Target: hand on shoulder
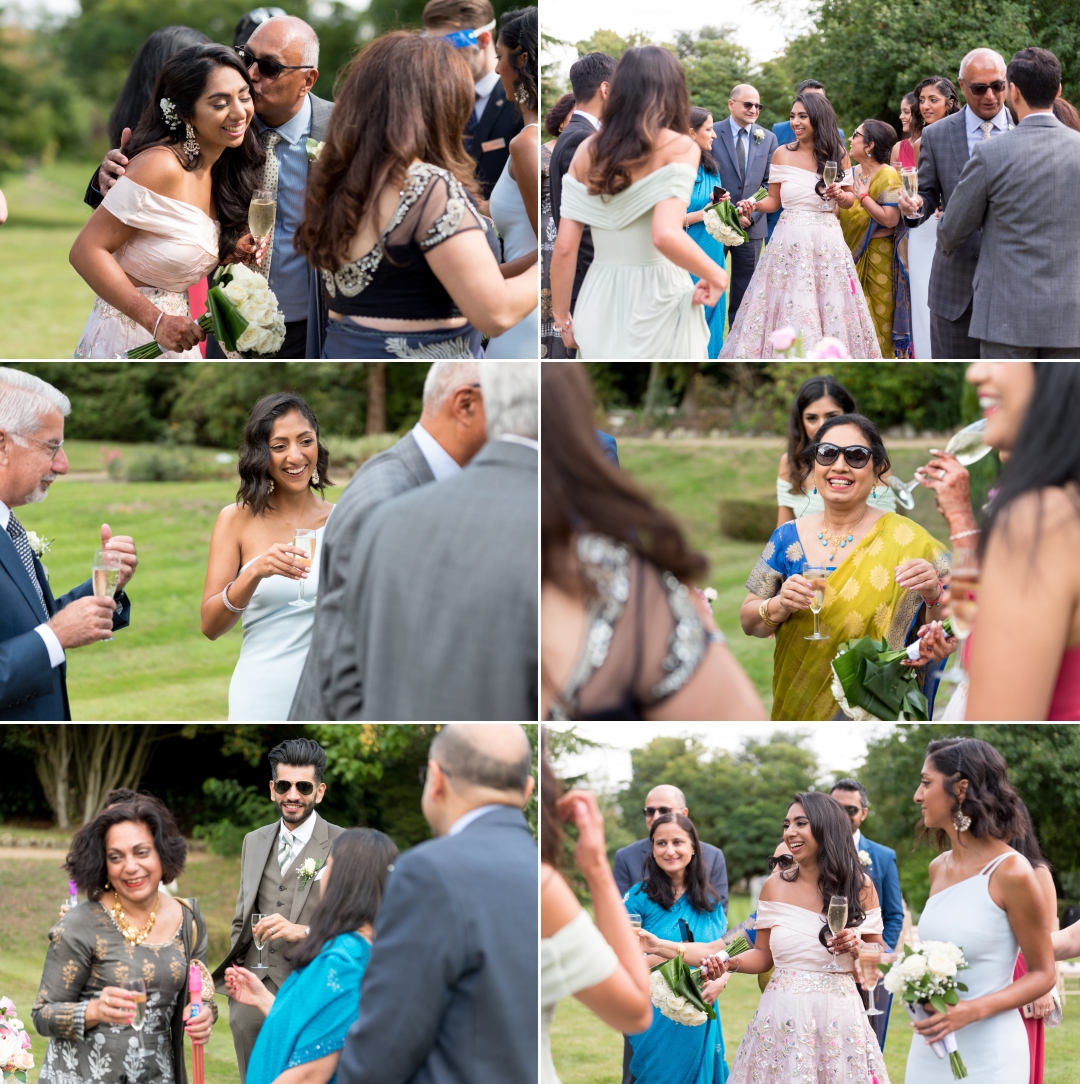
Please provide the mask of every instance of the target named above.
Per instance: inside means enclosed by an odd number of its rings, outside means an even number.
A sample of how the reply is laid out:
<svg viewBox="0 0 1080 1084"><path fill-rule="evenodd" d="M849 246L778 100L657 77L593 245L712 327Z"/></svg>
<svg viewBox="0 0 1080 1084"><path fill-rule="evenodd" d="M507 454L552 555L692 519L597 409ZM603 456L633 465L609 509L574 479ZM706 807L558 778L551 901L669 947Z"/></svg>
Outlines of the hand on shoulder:
<svg viewBox="0 0 1080 1084"><path fill-rule="evenodd" d="M166 147L160 146L147 149L131 159L126 169L126 176L135 183L156 193L171 198L177 198L182 193L186 176L186 172L175 154Z"/></svg>

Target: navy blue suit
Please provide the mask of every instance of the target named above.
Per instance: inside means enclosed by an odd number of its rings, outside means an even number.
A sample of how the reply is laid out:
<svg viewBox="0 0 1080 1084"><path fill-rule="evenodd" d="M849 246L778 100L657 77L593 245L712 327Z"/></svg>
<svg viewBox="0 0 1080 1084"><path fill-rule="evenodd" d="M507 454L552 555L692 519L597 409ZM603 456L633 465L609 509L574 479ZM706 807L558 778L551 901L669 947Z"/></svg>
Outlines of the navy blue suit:
<svg viewBox="0 0 1080 1084"><path fill-rule="evenodd" d="M372 955L362 982L358 1021L349 1030L337 1069L337 1084L536 1084L538 1042L538 852L522 812L507 805L483 814L457 834L420 843L397 859L376 919Z"/></svg>
<svg viewBox="0 0 1080 1084"><path fill-rule="evenodd" d="M33 585L7 531L0 529L0 721L65 721L71 718L66 687L66 663L52 669L45 640L34 630L47 620ZM87 580L57 600L53 597L42 566L34 557L35 571L45 599L49 618L73 600L93 594L92 581ZM113 624L114 630L128 626L130 619L130 603L122 593L118 599Z"/></svg>
<svg viewBox="0 0 1080 1084"><path fill-rule="evenodd" d="M888 950L895 948L903 925L904 912L895 851L861 836L860 849L866 851L871 857L871 865L865 868L873 883L880 903L884 928L882 936ZM884 1048L891 997L880 982L875 992L877 1007L886 1015L869 1017L877 1035L880 1047Z"/></svg>

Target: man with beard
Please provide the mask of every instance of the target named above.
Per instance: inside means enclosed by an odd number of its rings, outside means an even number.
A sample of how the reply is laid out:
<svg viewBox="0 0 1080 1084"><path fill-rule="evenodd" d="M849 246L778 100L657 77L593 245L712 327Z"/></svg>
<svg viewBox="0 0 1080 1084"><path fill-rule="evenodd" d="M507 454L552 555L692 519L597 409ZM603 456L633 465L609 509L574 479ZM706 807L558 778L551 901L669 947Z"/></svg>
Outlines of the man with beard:
<svg viewBox="0 0 1080 1084"><path fill-rule="evenodd" d="M269 793L281 816L278 821L247 834L243 843L240 887L232 928L232 951L213 973L218 992L225 992L224 969L237 964L255 970L270 993L276 994L292 969L284 951L288 944L305 938L310 917L320 897L315 885L334 839L345 830L324 820L314 808L325 796L325 754L316 741L299 738L281 743L268 754L272 770ZM247 1064L265 1016L261 1011L230 999L230 1022L241 1082L245 1080ZM263 916L253 930L264 943L263 955L264 969L258 969L259 953L253 942L252 914ZM302 868L308 859L314 859L316 873L308 878Z"/></svg>

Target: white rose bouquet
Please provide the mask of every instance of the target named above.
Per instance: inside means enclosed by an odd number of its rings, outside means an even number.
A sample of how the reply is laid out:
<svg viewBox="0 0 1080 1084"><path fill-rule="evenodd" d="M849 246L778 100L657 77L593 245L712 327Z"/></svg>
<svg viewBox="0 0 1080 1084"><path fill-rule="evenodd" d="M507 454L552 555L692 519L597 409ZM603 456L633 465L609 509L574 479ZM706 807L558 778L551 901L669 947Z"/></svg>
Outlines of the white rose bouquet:
<svg viewBox="0 0 1080 1084"><path fill-rule="evenodd" d="M724 189L714 188L714 202L704 209L703 220L707 232L714 238L729 247L736 247L749 240L748 235L741 225L737 209L730 200L723 198L728 195ZM764 199L768 194L766 188L762 188L750 198L757 200Z"/></svg>
<svg viewBox="0 0 1080 1084"><path fill-rule="evenodd" d="M30 1051L31 1041L22 1022L18 1019L16 1007L10 999L3 996L0 1000L0 1067L4 1081L13 1076L22 1084L26 1084L28 1070L34 1067L34 1059Z"/></svg>
<svg viewBox="0 0 1080 1084"><path fill-rule="evenodd" d="M685 963L681 951L676 957L653 967L650 979L650 991L652 1003L660 1010L661 1014L677 1023L692 1027L700 1026L710 1019L715 1019L715 1011L703 999L701 991L702 982L699 969L692 969Z"/></svg>
<svg viewBox="0 0 1080 1084"><path fill-rule="evenodd" d="M284 317L277 306L277 300L264 277L240 262L218 268L207 298L208 310L197 322L205 332L214 334L225 350L247 358L276 354L286 337ZM126 358L145 360L161 356L164 352L156 340L127 352Z"/></svg>
<svg viewBox="0 0 1080 1084"><path fill-rule="evenodd" d="M904 945L904 957L890 965L880 964L879 968L885 974L884 985L889 992L902 998L909 1013L916 1022L930 1016L926 1004L941 1013L945 1013L948 1005L956 1005L959 1001L958 991L967 991L967 986L956 979L957 971L969 968L961 948L950 942L925 941L916 952L908 945ZM958 1050L955 1034L951 1033L930 1045L939 1060L948 1056L954 1080L966 1078L969 1074Z"/></svg>

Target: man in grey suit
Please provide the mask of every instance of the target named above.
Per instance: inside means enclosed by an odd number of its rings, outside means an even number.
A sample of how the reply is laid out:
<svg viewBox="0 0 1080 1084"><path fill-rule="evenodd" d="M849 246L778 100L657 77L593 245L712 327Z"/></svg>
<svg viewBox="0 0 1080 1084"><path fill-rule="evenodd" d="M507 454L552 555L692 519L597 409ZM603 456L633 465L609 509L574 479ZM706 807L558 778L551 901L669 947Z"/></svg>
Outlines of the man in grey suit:
<svg viewBox="0 0 1080 1084"><path fill-rule="evenodd" d="M1006 74L1004 59L992 49L977 49L968 53L960 63L959 82L967 103L964 109L927 126L922 132L918 168L919 195L912 199L902 194L898 206L914 229L937 211L939 200L946 210L966 165L976 145L1003 137L1013 125L1005 104ZM931 355L936 359L971 359L980 357L979 340L970 334L973 297L973 281L979 256L981 230L975 229L959 244L947 251L943 248L940 226L930 279Z"/></svg>
<svg viewBox="0 0 1080 1084"><path fill-rule="evenodd" d="M416 487L458 475L486 441L486 423L477 361L444 361L432 363L424 383L422 416L413 429L392 447L364 463L338 501L325 529L320 568L320 588L312 641L289 715L290 720L316 720L328 717L323 692L332 654L341 650L349 631L343 621L343 606L349 558L360 530L373 510L383 502Z"/></svg>
<svg viewBox="0 0 1080 1084"><path fill-rule="evenodd" d="M777 147L777 139L774 134L756 123L761 107L759 94L751 85L741 84L733 88L728 103L729 117L713 125L717 137L712 152L720 166L722 186L729 192L732 203L749 198L763 186L768 187L771 158ZM744 294L752 278L768 227L765 212L758 212L753 215L747 231L750 241L724 250L731 255L732 269L729 297L729 321L733 323Z"/></svg>
<svg viewBox="0 0 1080 1084"><path fill-rule="evenodd" d="M1080 260L1080 228L1074 215L1066 214L1047 229L1040 203L1031 203L1030 163L1039 162L1040 187L1053 194L1054 204L1072 208L1080 204L1080 135L1057 120L1051 107L1061 90L1061 65L1054 54L1038 47L1018 51L1007 66L1008 97L1020 121L1008 138L978 143L963 171L948 208L939 225L938 245L947 254L961 247L969 236L981 230L981 244L973 281L974 297L969 335L979 340L982 359L1080 358Z"/></svg>
<svg viewBox="0 0 1080 1084"><path fill-rule="evenodd" d="M344 635L328 654L324 692L328 720L533 720L537 719L538 515L538 362L481 362L480 371L489 441L460 475L389 500L374 511L353 543L348 566L342 601Z"/></svg>
<svg viewBox="0 0 1080 1084"><path fill-rule="evenodd" d="M445 725L431 744L421 808L436 838L418 845L398 858L376 920L371 958L363 978L359 1018L348 1032L337 1068L337 1084L536 1084L538 1053L538 851L521 810L532 793L531 750L523 728L513 724L471 725Z"/></svg>
<svg viewBox="0 0 1080 1084"><path fill-rule="evenodd" d="M213 974L217 990L225 993L225 970L237 963L254 970L268 990L275 994L293 969L283 953L288 944L303 939L319 896L313 879L301 878L300 867L311 857L320 870L329 854L331 843L344 829L326 822L314 809L325 796L325 754L316 741L294 738L275 747L269 755L272 772L270 794L281 815L279 820L244 836L241 863L241 880L231 932L232 950ZM229 1018L241 1081L245 1079L248 1061L264 1020L263 1012L230 999ZM264 969L258 969L259 953L253 944L251 915L264 915L255 929L264 942L263 957Z"/></svg>

